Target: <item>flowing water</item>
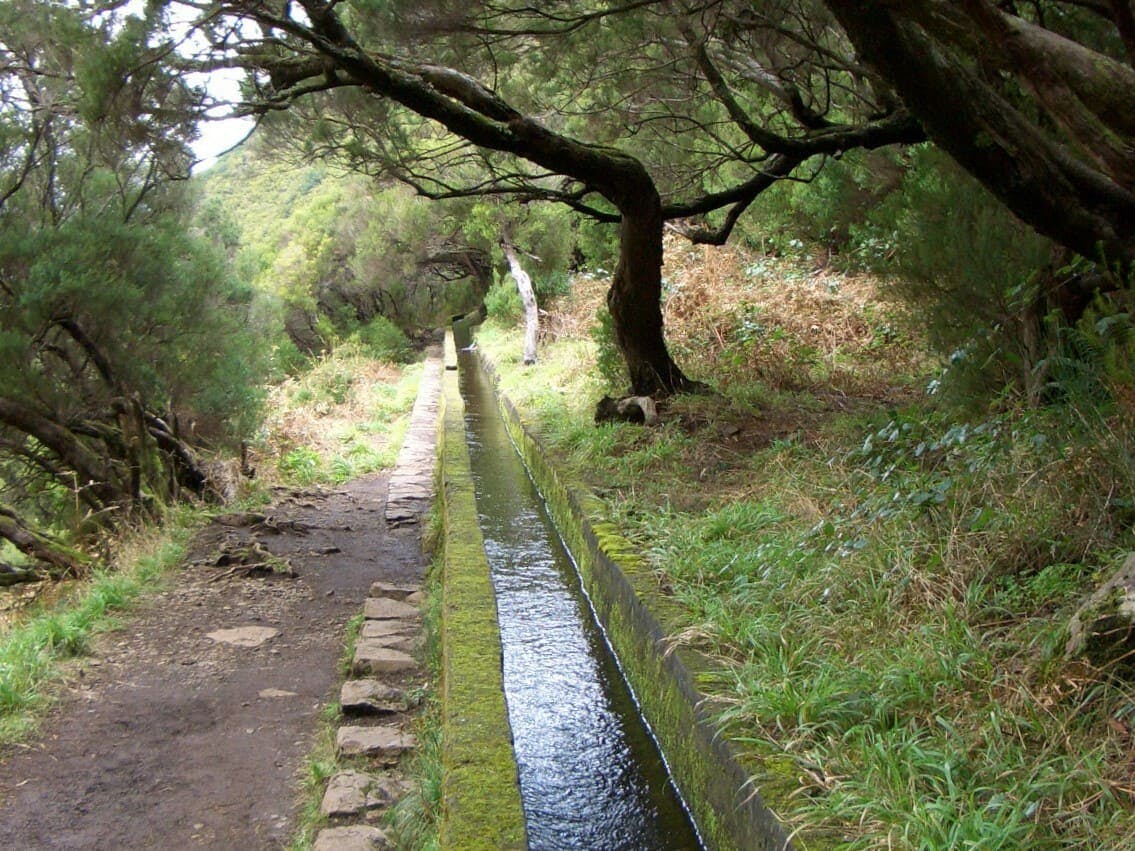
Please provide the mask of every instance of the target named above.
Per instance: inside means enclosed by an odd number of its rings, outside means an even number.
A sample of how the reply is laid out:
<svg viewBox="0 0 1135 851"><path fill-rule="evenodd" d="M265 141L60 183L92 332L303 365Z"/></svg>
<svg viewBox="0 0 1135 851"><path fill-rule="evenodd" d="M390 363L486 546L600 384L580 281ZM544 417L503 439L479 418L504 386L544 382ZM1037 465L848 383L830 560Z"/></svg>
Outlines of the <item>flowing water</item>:
<svg viewBox="0 0 1135 851"><path fill-rule="evenodd" d="M466 429L482 530L496 595L503 650L504 684L531 849L593 849L604 851L684 851L702 847L654 742L646 728L581 589L578 575L505 429L487 381L473 357L462 354L461 385L466 407Z"/></svg>

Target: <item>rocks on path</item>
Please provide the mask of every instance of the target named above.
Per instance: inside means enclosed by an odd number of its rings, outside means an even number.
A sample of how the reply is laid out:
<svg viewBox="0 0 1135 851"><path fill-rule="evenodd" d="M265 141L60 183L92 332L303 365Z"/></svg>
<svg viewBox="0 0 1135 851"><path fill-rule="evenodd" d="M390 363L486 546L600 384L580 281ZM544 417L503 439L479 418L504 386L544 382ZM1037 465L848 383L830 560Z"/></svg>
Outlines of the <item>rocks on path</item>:
<svg viewBox="0 0 1135 851"><path fill-rule="evenodd" d="M375 581L364 604L364 622L356 641L350 678L340 688L340 710L348 720L340 726L336 738L338 757L351 766L330 777L321 804L321 812L333 825L320 831L313 846L318 851L351 851L392 847L385 832L374 826L384 812L406 793L409 785L397 769L403 757L418 744L407 728L412 721L413 702L406 693L405 685L422 681L423 669L417 657L421 650L423 592L418 584ZM391 474L384 518L390 528L416 524L433 499L433 481L436 453L436 424L442 372L441 357L433 356L426 363L417 400L395 470Z"/></svg>
<svg viewBox="0 0 1135 851"><path fill-rule="evenodd" d="M413 470L373 474L334 488L274 488L272 504L261 513L227 514L197 533L186 564L117 630L101 634L52 687L58 697L40 732L25 745L0 752L0 848L27 851L170 848L206 851L266 851L286 847L294 832L296 780L308 757L327 699L343 684L338 669L344 626L365 605L369 583L383 579L371 592L383 617L369 620L360 644L415 655L423 555L413 514L396 524L385 522L389 481L433 481L433 442L415 448ZM328 805L330 828L318 839L317 849L380 848L387 839L374 821L404 790L404 782L384 764L412 743L412 715L422 670L400 668L362 675L342 693L350 728L394 727L378 757L345 757L344 766L371 779L339 781ZM438 395L440 351L425 372L420 393ZM424 510L430 495L400 488L397 503ZM413 429L423 440L433 436L433 422ZM362 652L359 666L381 667Z"/></svg>
<svg viewBox="0 0 1135 851"><path fill-rule="evenodd" d="M339 727L336 738L337 755L353 766L330 777L321 804L321 813L335 825L319 831L314 847L318 849L373 849L390 847L386 834L372 824L407 791L409 786L397 769L402 757L416 746L415 737L404 729L411 721L412 702L405 692L404 683L420 680L422 668L413 656L380 643L392 639L408 639L416 643L421 627L419 610L403 600L420 592L416 588L375 584L364 608L365 620L356 646L352 670L361 677L344 681L340 691L340 712L350 720Z"/></svg>

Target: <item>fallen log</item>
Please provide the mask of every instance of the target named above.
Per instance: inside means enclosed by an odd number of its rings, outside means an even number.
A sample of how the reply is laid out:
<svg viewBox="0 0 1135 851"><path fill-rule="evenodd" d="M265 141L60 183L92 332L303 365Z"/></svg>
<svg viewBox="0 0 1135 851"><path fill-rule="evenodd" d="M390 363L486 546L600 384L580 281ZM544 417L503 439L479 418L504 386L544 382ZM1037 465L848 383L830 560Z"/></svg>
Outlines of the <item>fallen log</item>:
<svg viewBox="0 0 1135 851"><path fill-rule="evenodd" d="M48 575L37 570L18 567L5 563L0 563L0 587L7 587L19 584L37 582L47 579Z"/></svg>

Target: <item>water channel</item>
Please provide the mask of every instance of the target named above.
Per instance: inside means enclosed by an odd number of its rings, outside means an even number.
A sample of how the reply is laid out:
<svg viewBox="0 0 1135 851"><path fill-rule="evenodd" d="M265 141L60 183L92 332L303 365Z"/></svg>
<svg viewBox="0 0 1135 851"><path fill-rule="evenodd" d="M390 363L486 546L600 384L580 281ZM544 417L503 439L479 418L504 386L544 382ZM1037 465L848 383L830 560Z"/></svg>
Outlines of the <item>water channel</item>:
<svg viewBox="0 0 1135 851"><path fill-rule="evenodd" d="M461 354L460 383L466 407L466 428L480 520L496 598L503 650L503 678L518 767L530 849L602 849L606 851L687 851L703 847L588 604L576 571L506 431L488 383L473 355Z"/></svg>

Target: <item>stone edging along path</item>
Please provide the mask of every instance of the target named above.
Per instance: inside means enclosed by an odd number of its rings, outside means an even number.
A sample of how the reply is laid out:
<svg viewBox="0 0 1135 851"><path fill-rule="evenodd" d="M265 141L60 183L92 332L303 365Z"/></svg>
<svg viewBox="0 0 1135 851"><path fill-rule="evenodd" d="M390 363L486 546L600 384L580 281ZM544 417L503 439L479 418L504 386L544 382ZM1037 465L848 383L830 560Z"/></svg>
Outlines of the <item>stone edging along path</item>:
<svg viewBox="0 0 1135 851"><path fill-rule="evenodd" d="M425 362L417 396L400 452L389 482L385 513L388 525L400 525L418 522L422 513L428 508L434 494L438 420L443 366L441 351L435 347L430 353Z"/></svg>
<svg viewBox="0 0 1135 851"><path fill-rule="evenodd" d="M411 708L405 686L421 679L421 667L415 655L421 652L421 607L425 601L420 586L374 582L363 608L364 622L356 642L350 678L342 684L339 704L345 720L336 733L336 753L363 768L339 771L328 781L319 810L332 823L316 835L314 851L360 851L389 847L387 836L372 821L407 792L407 784L397 769L401 758L418 744L400 723ZM437 445L437 428L443 359L437 346L426 357L417 397L394 471L390 475L385 512L388 527L416 525L432 501Z"/></svg>
<svg viewBox="0 0 1135 851"><path fill-rule="evenodd" d="M589 598L647 720L708 849L786 851L792 847L787 833L762 800L753 779L738 761L731 746L719 737L696 685L696 674L712 667L710 661L688 648L673 645L667 638L678 630L673 602L658 593L652 571L632 545L608 522L596 519L604 514L599 500L578 484L568 481L548 462L538 434L525 422L507 398L497 395L505 423L551 513L564 542L579 570ZM481 355L485 369L493 376L492 365Z"/></svg>

